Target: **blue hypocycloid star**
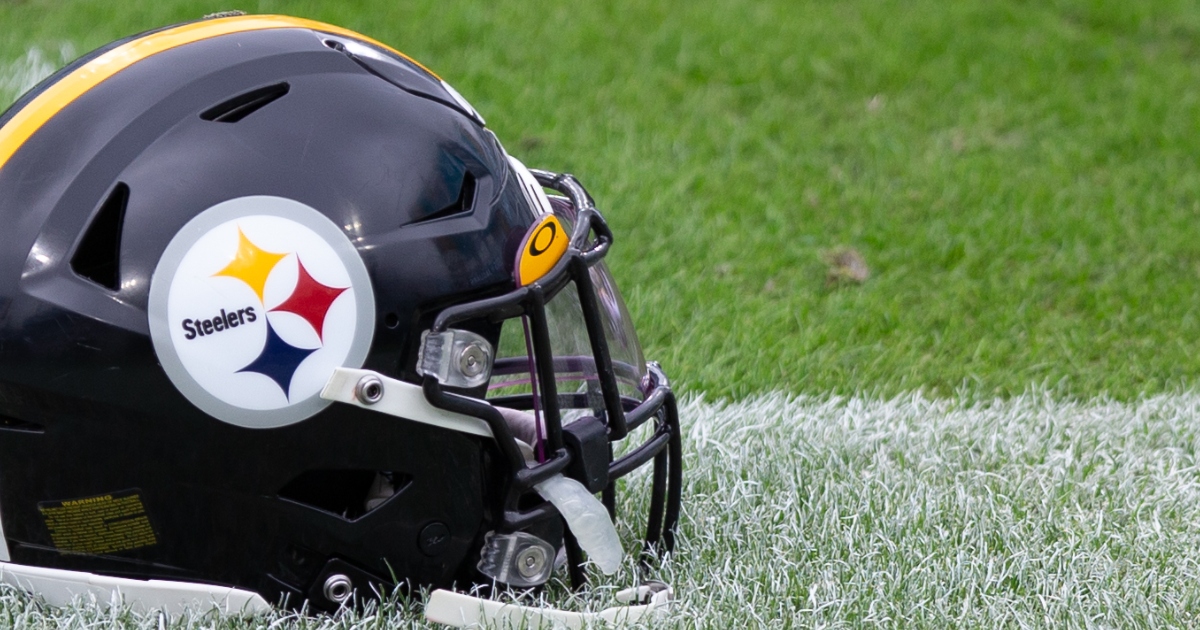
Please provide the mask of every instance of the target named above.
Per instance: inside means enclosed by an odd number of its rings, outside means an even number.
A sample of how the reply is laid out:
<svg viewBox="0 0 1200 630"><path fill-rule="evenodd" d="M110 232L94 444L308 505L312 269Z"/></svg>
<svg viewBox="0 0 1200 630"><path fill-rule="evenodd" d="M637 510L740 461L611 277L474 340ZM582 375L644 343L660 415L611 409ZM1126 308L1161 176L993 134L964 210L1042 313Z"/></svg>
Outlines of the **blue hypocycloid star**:
<svg viewBox="0 0 1200 630"><path fill-rule="evenodd" d="M274 330L268 320L266 341L260 355L248 365L237 372L253 372L262 374L270 378L280 386L286 397L290 398L289 392L292 379L300 364L317 349L307 349L293 346L282 339Z"/></svg>

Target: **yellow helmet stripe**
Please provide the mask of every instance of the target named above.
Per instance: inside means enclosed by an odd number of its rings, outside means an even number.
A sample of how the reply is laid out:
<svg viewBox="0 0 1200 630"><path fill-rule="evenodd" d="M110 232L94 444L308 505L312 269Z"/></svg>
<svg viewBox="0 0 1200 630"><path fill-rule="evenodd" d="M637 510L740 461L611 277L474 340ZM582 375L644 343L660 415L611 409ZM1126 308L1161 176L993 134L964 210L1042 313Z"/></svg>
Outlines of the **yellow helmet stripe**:
<svg viewBox="0 0 1200 630"><path fill-rule="evenodd" d="M237 16L199 21L153 33L121 45L95 58L48 87L12 117L0 130L0 169L4 166L16 151L43 125L73 101L112 76L137 62L159 53L184 45L224 35L259 30L287 28L304 28L349 37L375 45L398 55L415 64L440 81L438 76L414 60L379 42L352 31L312 20L285 16L265 15L261 16Z"/></svg>

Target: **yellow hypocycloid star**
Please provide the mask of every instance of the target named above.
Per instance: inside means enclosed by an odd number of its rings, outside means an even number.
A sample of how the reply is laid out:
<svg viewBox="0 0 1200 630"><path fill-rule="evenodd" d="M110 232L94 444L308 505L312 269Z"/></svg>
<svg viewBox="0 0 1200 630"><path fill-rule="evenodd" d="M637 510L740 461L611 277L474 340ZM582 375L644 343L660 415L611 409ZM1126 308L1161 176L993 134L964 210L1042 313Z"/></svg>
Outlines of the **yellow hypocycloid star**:
<svg viewBox="0 0 1200 630"><path fill-rule="evenodd" d="M235 257L228 265L213 276L227 276L241 280L251 287L262 301L266 281L268 276L278 261L288 255L265 251L260 248L248 239L239 227L238 231L239 241Z"/></svg>

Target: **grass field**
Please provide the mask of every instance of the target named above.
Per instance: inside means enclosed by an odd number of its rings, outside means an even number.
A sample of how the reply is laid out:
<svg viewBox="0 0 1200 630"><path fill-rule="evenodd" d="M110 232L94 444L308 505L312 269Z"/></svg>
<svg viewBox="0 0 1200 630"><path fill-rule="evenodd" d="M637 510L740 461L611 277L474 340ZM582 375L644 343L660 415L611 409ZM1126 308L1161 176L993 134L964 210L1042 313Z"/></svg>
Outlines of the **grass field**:
<svg viewBox="0 0 1200 630"><path fill-rule="evenodd" d="M967 2L856 0L834 3L795 0L589 3L516 2L246 2L240 6L183 0L125 2L0 0L0 103L71 56L130 33L228 8L297 14L354 28L407 52L445 77L481 111L510 151L531 165L574 172L589 186L619 237L610 258L647 349L686 391L688 482L682 549L665 569L683 597L669 624L719 629L757 618L765 626L870 627L1189 627L1200 621L1200 529L1196 451L1200 406L1195 396L1200 359L1200 8L1183 1L1074 0ZM21 624L106 626L99 610L53 612L34 608ZM294 627L410 623L411 613L391 608L375 618L290 619ZM870 274L861 284L830 266L831 253L849 248L860 254ZM29 610L27 601L11 594L0 607L0 625ZM122 621L157 628L158 618Z"/></svg>
<svg viewBox="0 0 1200 630"><path fill-rule="evenodd" d="M675 587L680 598L660 627L722 629L743 627L894 628L1188 628L1200 623L1200 477L1197 473L1200 396L1158 396L1133 404L1109 401L1063 402L1042 393L973 406L915 395L881 401L764 396L718 405L695 399L685 406L686 512L677 553L657 574ZM63 611L37 606L24 596L0 588L0 626L26 628L269 628L310 629L433 627L420 621L418 601L332 617L306 617L290 613L249 620L123 614L87 604ZM590 610L611 604L611 590L600 590L565 606ZM646 496L637 493L622 503L625 514L641 506ZM625 587L636 579L625 569L607 583ZM560 586L547 603L563 606L564 594ZM629 549L636 532L620 527Z"/></svg>

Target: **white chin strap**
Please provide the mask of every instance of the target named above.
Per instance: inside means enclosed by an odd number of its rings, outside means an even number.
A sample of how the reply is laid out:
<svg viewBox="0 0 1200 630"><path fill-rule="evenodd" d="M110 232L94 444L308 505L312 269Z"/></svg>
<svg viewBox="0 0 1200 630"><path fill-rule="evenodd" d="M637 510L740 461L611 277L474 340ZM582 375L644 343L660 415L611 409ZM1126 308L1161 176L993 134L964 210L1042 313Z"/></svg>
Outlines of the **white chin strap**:
<svg viewBox="0 0 1200 630"><path fill-rule="evenodd" d="M629 624L663 615L672 600L672 590L661 582L620 591L616 596L619 602L644 601L644 604L613 607L596 612L574 612L548 608L539 608L499 602L441 589L434 591L426 605L425 614L429 621L455 627L481 627L580 628L599 622L615 624Z"/></svg>
<svg viewBox="0 0 1200 630"><path fill-rule="evenodd" d="M0 582L34 594L51 606L66 607L77 601L93 601L102 607L129 605L135 611L161 610L169 614L181 614L188 610L198 613L213 611L223 614L248 615L260 614L271 610L271 606L257 593L229 587L165 580L143 580L106 576L76 571L0 563Z"/></svg>

